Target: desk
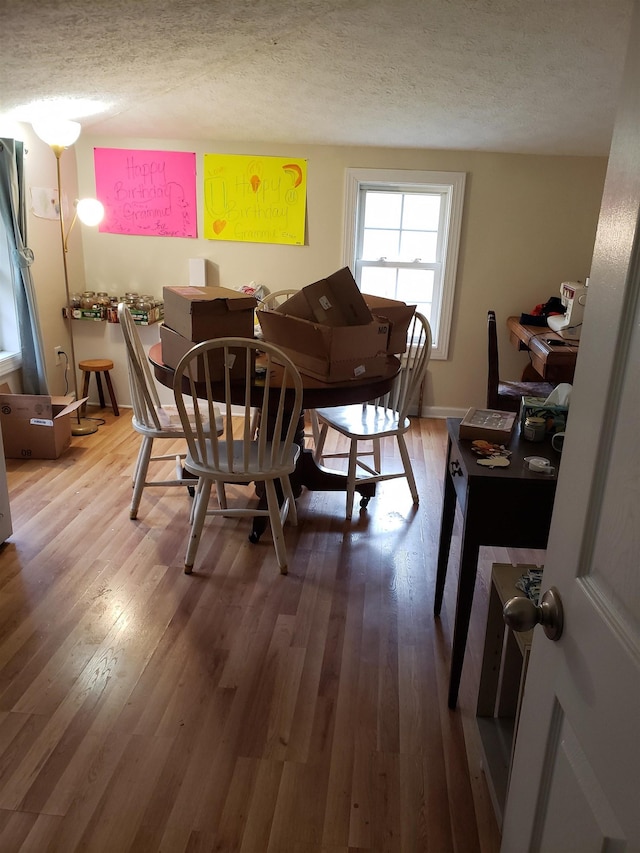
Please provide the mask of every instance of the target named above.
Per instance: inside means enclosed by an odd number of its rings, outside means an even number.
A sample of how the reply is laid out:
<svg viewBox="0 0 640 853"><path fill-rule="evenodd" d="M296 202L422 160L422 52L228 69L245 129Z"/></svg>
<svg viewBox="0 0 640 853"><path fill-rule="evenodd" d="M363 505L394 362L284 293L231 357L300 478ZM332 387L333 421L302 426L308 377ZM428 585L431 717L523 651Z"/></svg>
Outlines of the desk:
<svg viewBox="0 0 640 853"><path fill-rule="evenodd" d="M555 347L546 343L546 338L564 341L562 337L547 327L522 325L517 317L508 317L507 324L510 335L510 341L517 349L529 351L532 366L540 376L547 381L556 384L563 382L572 384L579 347L579 342L570 342L570 346L559 346Z"/></svg>
<svg viewBox="0 0 640 853"><path fill-rule="evenodd" d="M452 710L456 707L476 578L480 545L540 549L546 548L554 502L560 456L553 449L549 438L539 444L521 440L517 426L509 446L512 453L510 467L492 469L477 465L478 457L471 451L471 442L458 439L459 419L447 419L448 442L434 607L434 615L439 617L443 597L457 499L463 516L462 542L452 648L448 703ZM556 468L556 476L551 476L530 472L524 462L524 456L546 456Z"/></svg>
<svg viewBox="0 0 640 853"><path fill-rule="evenodd" d="M400 369L400 362L395 356L388 356L385 371L382 376L337 383L326 383L302 374L303 390L303 406L307 408L318 408L366 402L389 391ZM296 472L290 477L295 496L300 495L302 485L310 490L329 491L346 491L346 475L333 472L316 463L310 450L304 448L304 412L296 440L304 452L300 454ZM157 343L150 348L149 357L156 379L166 387L173 388L174 370L162 361L161 343ZM364 497L372 497L375 493L375 483L364 483L356 486L357 491ZM263 388L256 386L256 402L261 405ZM277 376L273 376L272 384L279 388ZM237 402L243 403L243 385Z"/></svg>

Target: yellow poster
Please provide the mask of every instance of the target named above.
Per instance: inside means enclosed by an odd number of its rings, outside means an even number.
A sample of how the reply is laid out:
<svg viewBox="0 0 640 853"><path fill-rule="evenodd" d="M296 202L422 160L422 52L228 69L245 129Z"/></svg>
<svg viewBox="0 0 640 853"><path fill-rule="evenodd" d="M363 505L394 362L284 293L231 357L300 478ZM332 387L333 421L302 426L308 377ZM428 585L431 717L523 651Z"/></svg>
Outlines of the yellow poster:
<svg viewBox="0 0 640 853"><path fill-rule="evenodd" d="M266 156L204 154L204 238L212 240L304 245L305 233L307 160Z"/></svg>

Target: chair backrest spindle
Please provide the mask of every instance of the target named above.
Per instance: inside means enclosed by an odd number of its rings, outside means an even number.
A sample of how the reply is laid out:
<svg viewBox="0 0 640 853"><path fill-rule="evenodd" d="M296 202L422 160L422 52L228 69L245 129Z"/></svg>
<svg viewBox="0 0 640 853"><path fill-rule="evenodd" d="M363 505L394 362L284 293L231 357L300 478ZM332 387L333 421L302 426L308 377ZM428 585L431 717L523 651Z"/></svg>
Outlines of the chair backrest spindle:
<svg viewBox="0 0 640 853"><path fill-rule="evenodd" d="M134 416L138 423L150 429L162 430L162 426L158 413L161 406L147 357L141 342L132 316L125 303L119 303L118 308L118 317L126 347L129 384Z"/></svg>
<svg viewBox="0 0 640 853"><path fill-rule="evenodd" d="M492 409L499 409L499 404L498 394L499 390L499 364L497 334L496 319L494 310L489 310L487 316L488 346L488 373L487 396L487 408Z"/></svg>
<svg viewBox="0 0 640 853"><path fill-rule="evenodd" d="M401 364L401 369L392 387L389 392L375 401L375 405L388 409L397 414L400 420L404 419L417 396L431 356L432 340L430 325L424 316L416 312L409 328L407 339L407 351L400 356Z"/></svg>
<svg viewBox="0 0 640 853"><path fill-rule="evenodd" d="M191 457L197 464L238 475L278 468L289 454L300 416L302 404L302 381L295 365L274 345L252 339L238 338L221 338L196 345L181 360L175 371L174 392L178 409L184 411L182 376L188 376L189 401L197 415L195 434L187 436ZM223 404L224 430L222 436L205 434L204 424L216 410L215 401ZM265 363L264 385L259 390L254 375L257 354ZM252 409L256 406L262 410L261 426L255 438L252 426ZM196 382L194 378L195 366L200 361L203 381ZM238 365L244 367L242 379L238 374Z"/></svg>

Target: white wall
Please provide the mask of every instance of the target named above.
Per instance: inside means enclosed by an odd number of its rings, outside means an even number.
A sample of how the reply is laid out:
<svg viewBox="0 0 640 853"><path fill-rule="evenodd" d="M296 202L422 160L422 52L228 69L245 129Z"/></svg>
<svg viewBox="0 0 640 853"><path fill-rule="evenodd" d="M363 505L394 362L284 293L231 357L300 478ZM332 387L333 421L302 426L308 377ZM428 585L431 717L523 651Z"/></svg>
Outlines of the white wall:
<svg viewBox="0 0 640 853"><path fill-rule="evenodd" d="M345 169L350 168L395 168L464 171L467 176L460 255L449 360L431 362L424 406L434 413L444 414L486 402L486 312L490 307L497 311L500 330L500 353L504 376L516 379L526 362L526 355L510 347L504 324L507 316L529 310L558 292L561 281L583 279L589 272L606 164L603 158L549 157L475 152L246 144L225 144L143 139L118 139L83 135L73 149L62 156L69 193L75 191L73 169L76 159L79 196L94 195L93 147L109 147L195 151L200 171L203 153L255 153L308 159L308 240L303 247L107 234L86 227L76 228L69 256L74 290L103 290L120 295L128 290L161 295L163 286L188 284L188 258L207 258L209 283L231 287L255 281L274 289L303 286L341 267ZM59 245L51 235L58 224L31 219L31 243L37 258L32 270L43 306L42 317L48 358L65 329L58 316L64 298ZM75 322L77 358L106 357L114 359L117 395L125 404L128 400L125 360L118 326L105 323ZM27 160L27 179L41 184L55 184L55 157L38 139L32 139ZM52 391L61 393L62 370L50 365ZM157 326L141 331L146 344L159 339ZM202 212L199 208L198 233L203 231ZM199 207L203 193L198 185Z"/></svg>

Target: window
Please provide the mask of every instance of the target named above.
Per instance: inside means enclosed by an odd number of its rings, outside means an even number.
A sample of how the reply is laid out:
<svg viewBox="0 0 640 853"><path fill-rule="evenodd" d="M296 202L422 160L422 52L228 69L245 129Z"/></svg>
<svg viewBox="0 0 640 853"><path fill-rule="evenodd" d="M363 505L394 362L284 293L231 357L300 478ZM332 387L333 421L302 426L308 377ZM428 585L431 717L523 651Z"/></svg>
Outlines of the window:
<svg viewBox="0 0 640 853"><path fill-rule="evenodd" d="M429 319L433 335L433 358L446 359L448 351L462 213L465 178L465 173L351 169L347 173L345 255L345 264L350 267L362 292L417 304L417 310Z"/></svg>
<svg viewBox="0 0 640 853"><path fill-rule="evenodd" d="M12 275L12 266L10 262L11 250L4 226L0 221L0 375L10 372L19 368L21 364L21 358L18 327L13 290Z"/></svg>

